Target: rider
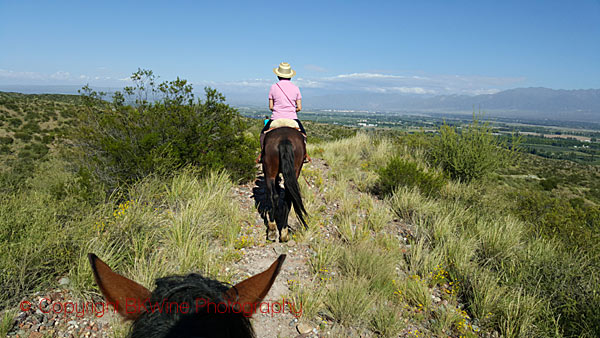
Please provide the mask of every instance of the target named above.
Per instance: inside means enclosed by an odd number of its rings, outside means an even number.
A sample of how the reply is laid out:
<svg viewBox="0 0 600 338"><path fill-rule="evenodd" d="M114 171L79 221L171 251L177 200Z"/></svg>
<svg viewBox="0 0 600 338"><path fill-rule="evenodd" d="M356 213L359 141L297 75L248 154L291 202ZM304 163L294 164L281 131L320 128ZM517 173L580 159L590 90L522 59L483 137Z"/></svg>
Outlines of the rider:
<svg viewBox="0 0 600 338"><path fill-rule="evenodd" d="M306 145L306 134L305 130L297 116L297 112L301 111L302 107L301 98L301 94L299 88L291 82L291 78L296 75L295 71L291 69L289 63L281 62L278 68L274 68L273 71L277 76L280 81L272 85L269 94L269 108L273 113L269 121L265 125L260 135L261 152L256 162L260 163L262 159L262 150L264 146L265 131L269 129L271 121L282 118L293 119L297 122L301 132L304 136L304 140ZM305 151L304 163L310 161L310 158Z"/></svg>

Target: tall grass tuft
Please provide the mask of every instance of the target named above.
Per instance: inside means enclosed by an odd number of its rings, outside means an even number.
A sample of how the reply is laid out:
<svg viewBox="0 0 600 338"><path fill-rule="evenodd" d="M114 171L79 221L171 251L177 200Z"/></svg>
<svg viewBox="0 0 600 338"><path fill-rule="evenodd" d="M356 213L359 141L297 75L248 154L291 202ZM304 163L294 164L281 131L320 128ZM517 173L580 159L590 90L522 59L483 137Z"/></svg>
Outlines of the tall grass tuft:
<svg viewBox="0 0 600 338"><path fill-rule="evenodd" d="M325 297L325 304L335 319L345 326L356 326L365 322L366 316L374 301L373 297L369 292L369 281L365 278L348 279L344 278L334 283L332 289L330 289Z"/></svg>

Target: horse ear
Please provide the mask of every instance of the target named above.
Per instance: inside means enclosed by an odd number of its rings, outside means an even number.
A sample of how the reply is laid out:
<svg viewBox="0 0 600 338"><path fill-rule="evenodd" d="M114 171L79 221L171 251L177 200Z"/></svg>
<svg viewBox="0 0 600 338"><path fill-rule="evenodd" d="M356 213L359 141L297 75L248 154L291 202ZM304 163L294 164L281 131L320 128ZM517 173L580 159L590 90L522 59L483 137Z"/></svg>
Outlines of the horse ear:
<svg viewBox="0 0 600 338"><path fill-rule="evenodd" d="M272 286L277 276L286 257L286 255L280 255L276 261L266 270L247 279L237 284L227 291L225 295L227 299L233 302L236 302L244 308L250 307L255 310L257 305L263 300Z"/></svg>
<svg viewBox="0 0 600 338"><path fill-rule="evenodd" d="M121 316L128 320L136 320L142 312L138 310L145 301L149 299L151 292L141 285L112 271L108 265L101 260L94 254L90 253L88 256L93 272L95 280L107 302L115 308ZM127 308L126 304L136 304Z"/></svg>

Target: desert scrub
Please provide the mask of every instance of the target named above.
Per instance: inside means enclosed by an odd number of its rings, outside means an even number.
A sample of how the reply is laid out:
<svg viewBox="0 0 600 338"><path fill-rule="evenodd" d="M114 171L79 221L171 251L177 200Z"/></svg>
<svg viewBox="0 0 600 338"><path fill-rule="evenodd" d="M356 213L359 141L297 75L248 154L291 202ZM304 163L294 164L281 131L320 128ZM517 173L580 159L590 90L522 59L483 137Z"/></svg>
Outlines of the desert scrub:
<svg viewBox="0 0 600 338"><path fill-rule="evenodd" d="M82 222L81 227L90 230L85 241L70 272L70 278L76 291L86 294L95 289L86 255L89 251L95 253L106 262L129 277L150 288L156 278L171 274L184 274L198 271L208 276L230 278L225 271L224 267L239 256L235 247L251 245L240 234L240 225L244 216L238 207L234 205L229 195L232 183L225 172L214 172L199 177L189 171L183 171L168 179L150 176L109 199L106 203L96 205L95 212ZM102 230L98 231L98 223Z"/></svg>
<svg viewBox="0 0 600 338"><path fill-rule="evenodd" d="M358 324L364 324L367 318L367 314L371 308L374 301L373 295L369 293L369 282L364 278L356 278L352 279L346 278L335 281L333 286L327 293L324 300L325 305L337 321L344 325L351 326L355 326Z"/></svg>
<svg viewBox="0 0 600 338"><path fill-rule="evenodd" d="M371 329L375 332L384 337L397 337L401 330L405 328L406 325L401 315L401 308L396 304L392 302L382 300L377 302L376 307L373 313L369 324Z"/></svg>
<svg viewBox="0 0 600 338"><path fill-rule="evenodd" d="M14 324L14 319L17 314L17 311L13 310L5 310L4 312L0 312L0 336L7 336L7 334L13 326Z"/></svg>
<svg viewBox="0 0 600 338"><path fill-rule="evenodd" d="M173 171L189 165L195 166L204 173L225 168L234 180L248 180L254 176L253 158L257 145L255 138L243 132L249 126L240 116L238 111L226 104L224 96L214 89L206 88L204 100L196 100L192 91L192 86L180 78L158 84L151 70L139 70L131 76L133 87L125 87L125 94L135 100L135 105L125 105L125 95L119 92L114 94L112 103L100 100L103 93L94 92L87 86L82 89L86 109L82 109L77 126L71 136L81 164L96 174L107 187L113 188L122 183L130 184L150 174L160 174L167 175ZM148 96L150 92L160 96L160 100L154 101Z"/></svg>
<svg viewBox="0 0 600 338"><path fill-rule="evenodd" d="M446 180L442 175L434 171L427 171L419 167L417 163L405 159L399 156L393 156L384 168L378 169L379 179L376 186L376 191L383 195L389 195L400 186L413 187L417 188L426 195L436 195L444 185Z"/></svg>
<svg viewBox="0 0 600 338"><path fill-rule="evenodd" d="M0 308L9 303L15 297L25 295L34 290L52 286L58 277L66 275L79 254L79 250L86 244L85 232L79 226L80 222L94 210L87 198L87 190L81 187L78 175L69 170L65 162L54 159L48 162L41 163L30 178L21 185L19 190L2 194L0 199L0 287L3 291L0 295ZM103 195L99 192L97 197Z"/></svg>
<svg viewBox="0 0 600 338"><path fill-rule="evenodd" d="M506 165L512 157L513 153L518 145L518 140L513 140L511 150L507 150L506 144L502 142L492 134L492 130L488 123L481 123L475 115L472 123L463 127L458 131L456 127L444 124L439 130L439 135L433 140L430 156L430 161L434 166L439 166L453 178L466 182L479 179L490 174L495 170Z"/></svg>
<svg viewBox="0 0 600 338"><path fill-rule="evenodd" d="M324 306L323 304L323 300L325 293L325 289L320 285L314 286L310 284L300 284L300 282L296 280L288 280L288 287L291 292L287 295L291 300L293 311L300 314L303 319L308 320L312 320Z"/></svg>

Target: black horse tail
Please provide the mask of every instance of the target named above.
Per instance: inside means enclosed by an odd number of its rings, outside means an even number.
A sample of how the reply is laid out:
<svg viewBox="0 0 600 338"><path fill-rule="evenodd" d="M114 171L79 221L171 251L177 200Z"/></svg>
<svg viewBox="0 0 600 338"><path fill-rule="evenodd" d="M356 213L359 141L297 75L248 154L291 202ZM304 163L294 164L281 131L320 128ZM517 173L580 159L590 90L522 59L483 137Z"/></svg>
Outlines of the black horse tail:
<svg viewBox="0 0 600 338"><path fill-rule="evenodd" d="M278 147L280 159L280 170L283 174L285 191L286 195L288 195L292 202L296 214L299 220L306 229L307 224L303 217L307 214L302 201L299 187L295 173L294 164L294 154L291 140L285 139L279 143Z"/></svg>

